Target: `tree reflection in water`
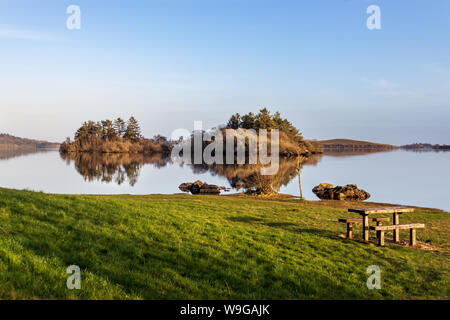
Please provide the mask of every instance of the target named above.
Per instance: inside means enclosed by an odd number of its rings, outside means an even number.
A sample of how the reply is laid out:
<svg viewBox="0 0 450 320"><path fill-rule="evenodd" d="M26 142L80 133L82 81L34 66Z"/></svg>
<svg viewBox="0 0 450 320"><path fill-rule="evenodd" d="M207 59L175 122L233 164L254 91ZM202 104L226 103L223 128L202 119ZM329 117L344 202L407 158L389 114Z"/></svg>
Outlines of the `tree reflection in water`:
<svg viewBox="0 0 450 320"><path fill-rule="evenodd" d="M261 172L262 165L258 164L252 165L248 164L240 165L216 165L218 164L208 165L204 164L200 165L189 165L194 172L199 174L207 172L227 178L232 188L238 190L242 190L247 193L256 194L273 194L279 192L282 186L287 186L295 177L300 177L301 169L304 165L315 165L320 161L321 155L307 158L303 157L295 158L280 158L279 168L276 174L272 175L262 175Z"/></svg>
<svg viewBox="0 0 450 320"><path fill-rule="evenodd" d="M260 175L262 165L251 165L247 164L241 165L221 165L215 164L211 165L203 164L197 165L180 163L179 166L187 166L196 174L210 173L214 176L220 176L226 178L233 189L255 194L272 194L278 192L282 186L287 186L294 178L299 177L300 196L302 196L300 174L301 176L301 168L306 165L316 165L320 160L322 156L318 155L307 158L303 157L295 158L280 158L279 169L277 173L273 175ZM157 168L161 168L173 163L170 158L159 155L150 156L141 154L112 154L68 153L60 156L69 163L74 162L76 170L83 176L86 181L100 181L108 183L115 183L119 185L127 181L132 186L136 184L140 173L141 168L145 165L150 164Z"/></svg>
<svg viewBox="0 0 450 320"><path fill-rule="evenodd" d="M152 156L140 154L127 154L119 153L115 154L107 153L68 153L60 155L68 164L72 161L74 162L76 170L83 176L86 181L100 181L108 183L113 182L120 185L126 181L132 186L136 185L142 166L146 164L151 164L158 168L165 167L168 163L169 158L165 158L159 155Z"/></svg>

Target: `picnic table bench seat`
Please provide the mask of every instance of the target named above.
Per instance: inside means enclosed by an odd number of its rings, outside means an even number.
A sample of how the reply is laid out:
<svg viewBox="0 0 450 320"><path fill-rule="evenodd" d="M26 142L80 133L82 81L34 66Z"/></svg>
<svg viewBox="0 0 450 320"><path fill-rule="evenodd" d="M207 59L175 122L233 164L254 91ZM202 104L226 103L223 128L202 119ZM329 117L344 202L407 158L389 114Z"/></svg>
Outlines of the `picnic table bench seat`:
<svg viewBox="0 0 450 320"><path fill-rule="evenodd" d="M363 223L363 218L340 218L338 221L342 223L346 223L347 225L347 238L352 240L353 236L353 224L359 224ZM381 226L384 222L389 222L391 218L385 217L373 217L368 219L371 221L377 223L377 226ZM379 235L378 231L377 233L377 237Z"/></svg>
<svg viewBox="0 0 450 320"><path fill-rule="evenodd" d="M397 225L393 225L369 226L370 230L374 230L377 231L377 235L379 232L379 238L378 236L380 246L384 246L384 232L392 230L397 231L397 235L398 234L398 230L407 229L411 230L410 231L410 246L415 246L416 242L416 229L421 228L425 228L425 224L415 223L413 224L406 224L402 225L398 224Z"/></svg>

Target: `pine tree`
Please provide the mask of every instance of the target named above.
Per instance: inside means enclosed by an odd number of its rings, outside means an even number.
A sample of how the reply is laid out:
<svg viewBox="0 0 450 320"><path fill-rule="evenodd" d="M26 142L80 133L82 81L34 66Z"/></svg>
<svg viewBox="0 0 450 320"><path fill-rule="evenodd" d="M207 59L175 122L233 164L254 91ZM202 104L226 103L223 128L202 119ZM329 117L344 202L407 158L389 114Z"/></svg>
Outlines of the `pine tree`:
<svg viewBox="0 0 450 320"><path fill-rule="evenodd" d="M233 115L232 115L227 124L227 127L233 129L237 129L239 128L241 124L240 115L241 114L237 113Z"/></svg>
<svg viewBox="0 0 450 320"><path fill-rule="evenodd" d="M270 114L270 113L267 108L263 108L256 117L256 125L257 129L269 129L274 128L274 123Z"/></svg>
<svg viewBox="0 0 450 320"><path fill-rule="evenodd" d="M124 120L119 117L115 120L114 121L114 128L116 132L119 137L123 137L126 131L127 126Z"/></svg>
<svg viewBox="0 0 450 320"><path fill-rule="evenodd" d="M114 140L117 138L117 134L115 129L111 120L103 120L102 122L101 120L102 130L102 139L105 140Z"/></svg>
<svg viewBox="0 0 450 320"><path fill-rule="evenodd" d="M124 138L129 140L133 142L138 142L142 137L139 124L138 124L137 120L133 117L131 117L128 121L127 123L127 127L124 136Z"/></svg>
<svg viewBox="0 0 450 320"><path fill-rule="evenodd" d="M255 116L251 111L250 113L243 116L242 115L241 127L245 129L257 129L255 125Z"/></svg>

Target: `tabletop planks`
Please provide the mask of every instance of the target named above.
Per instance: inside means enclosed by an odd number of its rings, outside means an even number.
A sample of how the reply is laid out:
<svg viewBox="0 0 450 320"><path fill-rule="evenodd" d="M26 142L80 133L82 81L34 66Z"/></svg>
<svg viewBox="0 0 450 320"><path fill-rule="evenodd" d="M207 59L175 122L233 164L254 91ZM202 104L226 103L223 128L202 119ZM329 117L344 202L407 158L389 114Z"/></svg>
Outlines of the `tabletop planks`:
<svg viewBox="0 0 450 320"><path fill-rule="evenodd" d="M400 207L386 207L366 208L352 208L348 209L348 212L352 212L365 215L368 214L381 214L386 213L384 214L393 213L403 213L414 212L414 208L402 207L398 206Z"/></svg>

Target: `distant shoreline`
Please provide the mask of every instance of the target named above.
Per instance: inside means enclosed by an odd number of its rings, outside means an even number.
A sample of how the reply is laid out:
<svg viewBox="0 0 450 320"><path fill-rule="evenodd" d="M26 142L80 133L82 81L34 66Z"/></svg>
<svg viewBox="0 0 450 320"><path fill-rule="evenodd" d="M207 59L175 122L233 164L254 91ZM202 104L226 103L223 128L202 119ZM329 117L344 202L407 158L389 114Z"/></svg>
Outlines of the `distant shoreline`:
<svg viewBox="0 0 450 320"><path fill-rule="evenodd" d="M318 140L306 140L310 143L315 143L321 145L323 149L323 152L378 152L396 150L401 149L411 151L450 151L450 145L444 144L418 143L403 145L399 146L374 142L356 140L339 138L338 139ZM25 138L17 137L8 134L0 133L0 151L14 152L12 151L22 152L45 151L59 150L61 146L61 143L50 142L46 141Z"/></svg>
<svg viewBox="0 0 450 320"><path fill-rule="evenodd" d="M365 152L372 151L388 151L400 148L397 146L372 142L347 139L330 139L328 140L321 140L316 142L321 144L324 152L336 151L340 152L345 151L367 151Z"/></svg>
<svg viewBox="0 0 450 320"><path fill-rule="evenodd" d="M61 143L54 143L46 141L37 140L17 137L7 134L2 133L0 136L0 151L34 151L59 149Z"/></svg>
<svg viewBox="0 0 450 320"><path fill-rule="evenodd" d="M401 149L417 151L450 151L450 145L446 145L445 143L444 145L425 143L416 143L414 144L404 145L400 147Z"/></svg>

